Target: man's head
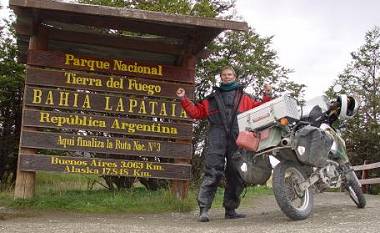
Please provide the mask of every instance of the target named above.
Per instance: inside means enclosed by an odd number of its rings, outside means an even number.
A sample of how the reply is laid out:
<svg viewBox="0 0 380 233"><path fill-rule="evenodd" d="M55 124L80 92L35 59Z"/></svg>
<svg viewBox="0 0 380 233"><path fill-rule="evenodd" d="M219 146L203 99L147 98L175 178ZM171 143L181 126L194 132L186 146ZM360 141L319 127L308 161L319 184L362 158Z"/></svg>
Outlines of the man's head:
<svg viewBox="0 0 380 233"><path fill-rule="evenodd" d="M220 76L223 84L227 84L232 82L235 81L236 81L236 74L233 68L229 66L226 66L221 69Z"/></svg>

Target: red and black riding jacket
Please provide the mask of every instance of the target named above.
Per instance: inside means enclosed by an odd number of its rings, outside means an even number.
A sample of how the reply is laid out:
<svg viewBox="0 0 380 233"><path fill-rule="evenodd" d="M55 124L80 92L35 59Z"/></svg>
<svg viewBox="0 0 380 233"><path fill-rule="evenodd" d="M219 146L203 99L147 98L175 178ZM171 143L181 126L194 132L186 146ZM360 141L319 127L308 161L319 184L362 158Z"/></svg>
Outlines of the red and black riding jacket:
<svg viewBox="0 0 380 233"><path fill-rule="evenodd" d="M195 104L188 98L186 97L181 100L181 104L184 109L189 116L194 119L203 119L208 118L210 125L222 125L223 123L221 119L221 116L215 96L215 92L210 95L204 99ZM272 99L268 96L264 95L261 101L255 99L249 95L243 92L244 91L240 88L236 90L242 92L242 95L240 99L239 105L237 109L237 113L241 113L256 107ZM236 100L235 103L239 100Z"/></svg>

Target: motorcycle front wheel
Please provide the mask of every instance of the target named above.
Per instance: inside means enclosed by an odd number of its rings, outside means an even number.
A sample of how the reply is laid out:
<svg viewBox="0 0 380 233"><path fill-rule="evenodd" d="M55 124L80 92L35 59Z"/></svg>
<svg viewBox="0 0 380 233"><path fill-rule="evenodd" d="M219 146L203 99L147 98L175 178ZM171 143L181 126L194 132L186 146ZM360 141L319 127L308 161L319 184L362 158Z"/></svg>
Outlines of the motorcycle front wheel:
<svg viewBox="0 0 380 233"><path fill-rule="evenodd" d="M272 185L275 198L280 208L284 214L288 217L293 220L301 220L305 219L311 215L313 207L314 201L313 191L309 188L304 191L300 191L299 184L306 180L305 173L297 163L289 161L285 161L280 163L274 168L273 173Z"/></svg>
<svg viewBox="0 0 380 233"><path fill-rule="evenodd" d="M358 208L364 208L366 205L366 200L365 198L362 190L357 177L354 171L350 171L346 176L346 182L345 187L348 192L350 197L354 203L355 203Z"/></svg>

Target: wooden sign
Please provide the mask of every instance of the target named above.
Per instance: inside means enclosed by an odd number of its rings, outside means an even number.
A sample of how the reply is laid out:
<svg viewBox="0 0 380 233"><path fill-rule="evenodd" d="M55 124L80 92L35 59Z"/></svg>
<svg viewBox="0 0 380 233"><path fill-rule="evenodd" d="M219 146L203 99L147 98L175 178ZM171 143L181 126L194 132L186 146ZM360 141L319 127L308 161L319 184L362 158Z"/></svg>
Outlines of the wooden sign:
<svg viewBox="0 0 380 233"><path fill-rule="evenodd" d="M59 68L63 69L78 70L111 74L115 74L138 77L158 79L164 81L175 81L187 83L194 83L194 79L195 71L193 70L180 68L178 67L160 64L155 64L132 60L128 60L117 58L113 58L109 59L89 57L76 54L36 50L30 50L28 53L28 59L27 64L30 65Z"/></svg>
<svg viewBox="0 0 380 233"><path fill-rule="evenodd" d="M62 90L41 88L37 87L26 87L24 105L54 108L93 111L98 112L123 114L154 117L175 119L191 121L178 101L166 101L155 99L145 99L130 97L123 95L113 95L93 93Z"/></svg>
<svg viewBox="0 0 380 233"><path fill-rule="evenodd" d="M20 170L27 171L51 171L75 174L89 174L115 176L128 176L150 178L163 178L168 179L189 180L191 177L191 165L179 164L160 163L145 161L124 160L116 159L90 158L83 158L64 156L32 155L21 154L20 163Z"/></svg>
<svg viewBox="0 0 380 233"><path fill-rule="evenodd" d="M77 151L101 153L112 154L117 154L138 156L153 157L174 158L187 159L191 159L192 155L192 143L172 142L147 140L132 138L105 137L93 136L84 136L75 134L51 133L35 131L28 131L24 130L22 133L21 146L23 147L39 149L46 149L72 151Z"/></svg>
<svg viewBox="0 0 380 233"><path fill-rule="evenodd" d="M159 97L177 98L176 94L176 90L181 87L184 88L189 98L193 98L194 89L192 85L158 81L128 76L121 76L103 75L66 70L68 71L51 70L28 67L27 72L26 84L31 85L58 87L64 87L89 90L120 93L142 95L146 96Z"/></svg>
<svg viewBox="0 0 380 233"><path fill-rule="evenodd" d="M191 130L192 119L188 117L175 93L179 87L184 88L189 98L194 100L195 68L198 59L207 57L204 48L224 30L247 30L246 23L231 22L224 20L175 15L131 9L122 9L82 4L64 3L52 0L10 0L10 4L17 16L16 26L21 57L18 59L27 64L27 75L25 82L18 166L15 190L15 198L29 198L33 196L35 188L35 172L40 170L87 174L173 179L170 189L176 197L184 198L188 191L191 172L192 145ZM39 154L56 150L66 152L85 152L79 154L105 157L114 159L49 156ZM146 159L167 160L167 164L115 159L115 158ZM134 32L127 35L112 32L116 30Z"/></svg>
<svg viewBox="0 0 380 233"><path fill-rule="evenodd" d="M63 129L69 129L88 130L98 132L132 135L147 136L165 138L192 139L192 124L187 123L168 123L156 121L151 121L119 117L109 117L97 115L93 115L74 113L67 113L55 111L31 110L24 110L23 122L24 126Z"/></svg>

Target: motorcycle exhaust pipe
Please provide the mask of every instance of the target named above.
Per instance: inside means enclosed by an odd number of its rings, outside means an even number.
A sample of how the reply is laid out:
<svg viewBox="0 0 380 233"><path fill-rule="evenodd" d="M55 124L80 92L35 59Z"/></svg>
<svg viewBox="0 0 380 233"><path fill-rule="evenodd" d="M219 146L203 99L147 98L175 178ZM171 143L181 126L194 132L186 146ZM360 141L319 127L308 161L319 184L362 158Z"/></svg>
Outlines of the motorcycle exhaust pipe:
<svg viewBox="0 0 380 233"><path fill-rule="evenodd" d="M280 143L281 146L289 146L290 144L290 139L288 138L283 138Z"/></svg>

